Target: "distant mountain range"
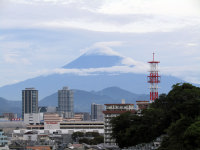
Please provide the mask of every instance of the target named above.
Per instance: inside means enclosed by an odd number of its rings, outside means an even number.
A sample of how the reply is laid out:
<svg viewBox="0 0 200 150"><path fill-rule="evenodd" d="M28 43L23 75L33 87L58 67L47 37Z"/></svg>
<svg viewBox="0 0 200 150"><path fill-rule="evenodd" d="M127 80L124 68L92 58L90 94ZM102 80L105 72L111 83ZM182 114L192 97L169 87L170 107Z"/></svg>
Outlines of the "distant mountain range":
<svg viewBox="0 0 200 150"><path fill-rule="evenodd" d="M121 103L121 99L125 99L126 101L126 103L135 103L136 100L148 100L149 98L149 96L145 94L135 94L125 90L118 87L109 87L97 92L93 91L87 92L89 91L77 90L73 90L74 92L74 103L75 111L78 112L90 112L91 104L94 103L98 104L115 103ZM20 114L21 112L21 101L11 101L1 98L0 99L0 103L3 105L0 105L0 113L7 112L12 112ZM39 102L39 106L57 106L58 99L57 92L53 94L50 94L52 95L46 97L40 101Z"/></svg>
<svg viewBox="0 0 200 150"><path fill-rule="evenodd" d="M109 49L100 49L95 49L85 53L73 61L62 67L54 70L49 75L45 75L23 81L15 84L4 86L0 88L0 96L10 100L21 100L21 91L26 88L31 87L35 87L39 92L39 99L41 100L50 95L56 92L64 86L67 86L71 89L79 89L85 91L93 91L91 90L99 91L104 88L116 86L136 94L149 94L149 86L147 82L147 76L149 67L147 63L138 62L130 58L121 55ZM160 86L159 93L166 93L170 90L172 85L184 81L178 78L172 76L168 76L162 75ZM122 96L116 93L115 93L114 97L116 98ZM146 72L145 74L141 72ZM98 93L93 93L94 95ZM114 96L109 96L112 98Z"/></svg>
<svg viewBox="0 0 200 150"><path fill-rule="evenodd" d="M1 97L0 98L0 113L6 113L10 112L14 113L21 114L21 110L22 112L21 107L21 101L10 101L5 99Z"/></svg>

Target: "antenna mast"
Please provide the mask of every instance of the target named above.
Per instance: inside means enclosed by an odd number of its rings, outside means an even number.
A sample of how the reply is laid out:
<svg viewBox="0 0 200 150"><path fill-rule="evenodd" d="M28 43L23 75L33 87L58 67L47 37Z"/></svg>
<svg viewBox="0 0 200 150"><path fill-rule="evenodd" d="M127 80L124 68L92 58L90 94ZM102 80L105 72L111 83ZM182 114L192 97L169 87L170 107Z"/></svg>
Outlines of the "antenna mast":
<svg viewBox="0 0 200 150"><path fill-rule="evenodd" d="M160 83L160 77L158 73L159 72L158 67L158 63L159 63L161 62L157 61L154 60L155 54L153 51L153 61L148 62L150 65L150 73L148 77L148 83L150 83L150 102L154 102L156 98L157 100L158 96L158 83Z"/></svg>

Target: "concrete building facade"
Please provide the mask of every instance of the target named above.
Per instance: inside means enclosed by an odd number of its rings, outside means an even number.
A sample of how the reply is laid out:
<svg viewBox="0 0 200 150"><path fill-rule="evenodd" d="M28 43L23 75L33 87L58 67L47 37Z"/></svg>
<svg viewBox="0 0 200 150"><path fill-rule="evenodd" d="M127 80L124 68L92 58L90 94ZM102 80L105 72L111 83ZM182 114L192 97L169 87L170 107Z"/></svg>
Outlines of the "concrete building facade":
<svg viewBox="0 0 200 150"><path fill-rule="evenodd" d="M28 125L28 124L32 125L36 125L41 123L43 120L43 113L31 113L27 114L24 114L24 123Z"/></svg>
<svg viewBox="0 0 200 150"><path fill-rule="evenodd" d="M104 105L98 104L93 103L92 105L91 103L91 120L94 121L103 121L104 117L103 110L104 112Z"/></svg>
<svg viewBox="0 0 200 150"><path fill-rule="evenodd" d="M34 88L27 88L24 90L22 90L22 117L24 120L24 114L29 113L38 113L38 90L37 90Z"/></svg>
<svg viewBox="0 0 200 150"><path fill-rule="evenodd" d="M74 116L74 102L73 91L68 89L68 87L63 87L63 89L62 90L58 90L58 108L59 114L63 116L65 118L73 118Z"/></svg>
<svg viewBox="0 0 200 150"><path fill-rule="evenodd" d="M44 116L44 129L60 129L60 122L64 121L63 120L63 118L58 115L60 114L54 113L45 113Z"/></svg>

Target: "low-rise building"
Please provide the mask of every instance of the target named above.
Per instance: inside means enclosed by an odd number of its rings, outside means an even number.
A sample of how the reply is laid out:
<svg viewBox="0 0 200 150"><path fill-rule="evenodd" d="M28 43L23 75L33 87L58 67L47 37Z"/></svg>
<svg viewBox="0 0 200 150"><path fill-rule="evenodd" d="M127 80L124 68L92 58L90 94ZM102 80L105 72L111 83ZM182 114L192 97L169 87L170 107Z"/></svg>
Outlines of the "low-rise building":
<svg viewBox="0 0 200 150"><path fill-rule="evenodd" d="M29 131L25 133L24 132L23 139L23 140L28 141L37 141L38 137L37 139L38 135L38 132L33 130L34 131Z"/></svg>
<svg viewBox="0 0 200 150"><path fill-rule="evenodd" d="M7 136L5 136L3 131L4 130L0 129L0 147L1 147L6 147L4 146L8 144L8 141ZM2 148L0 148L0 149L1 149Z"/></svg>
<svg viewBox="0 0 200 150"><path fill-rule="evenodd" d="M74 122L61 122L60 125L60 130L65 133L72 134L74 132L79 132L77 131L84 132L93 132L104 133L104 122L102 121L78 121Z"/></svg>
<svg viewBox="0 0 200 150"><path fill-rule="evenodd" d="M60 122L64 121L63 120L63 118L58 115L60 114L54 113L45 113L44 116L44 129L48 129L52 130L55 129L53 130L60 129Z"/></svg>
<svg viewBox="0 0 200 150"><path fill-rule="evenodd" d="M24 123L28 125L28 124L32 125L36 125L41 123L43 120L43 113L26 113L28 114L24 114Z"/></svg>
<svg viewBox="0 0 200 150"><path fill-rule="evenodd" d="M4 118L8 118L9 121L10 119L10 121L15 118L17 118L17 114L11 113L3 113Z"/></svg>

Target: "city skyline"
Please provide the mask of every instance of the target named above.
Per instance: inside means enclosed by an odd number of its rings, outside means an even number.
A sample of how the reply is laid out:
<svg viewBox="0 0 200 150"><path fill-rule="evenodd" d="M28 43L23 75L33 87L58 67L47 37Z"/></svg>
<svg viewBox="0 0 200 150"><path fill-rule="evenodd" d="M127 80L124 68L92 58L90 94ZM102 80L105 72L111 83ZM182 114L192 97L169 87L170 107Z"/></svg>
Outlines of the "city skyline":
<svg viewBox="0 0 200 150"><path fill-rule="evenodd" d="M74 0L0 0L0 103L0 147L7 149L57 149L61 150L68 149L168 149L195 149L200 147L199 141L200 91L200 0Z"/></svg>
<svg viewBox="0 0 200 150"><path fill-rule="evenodd" d="M108 49L130 58L137 62L146 63L152 59L152 52L156 52L156 59L161 61L160 68L162 74L175 76L189 82L200 84L200 72L198 68L200 68L200 39L200 16L200 4L198 0L179 0L175 2L171 0L160 1L156 0L147 1L143 0L132 1L128 0L116 1L79 1L37 0L4 0L0 2L1 9L0 16L1 21L0 26L1 33L0 38L0 65L1 69L0 86L16 83L36 76L54 73L58 69L75 59L86 52L95 50L97 48L103 50ZM143 73L147 74L148 69L144 69Z"/></svg>

